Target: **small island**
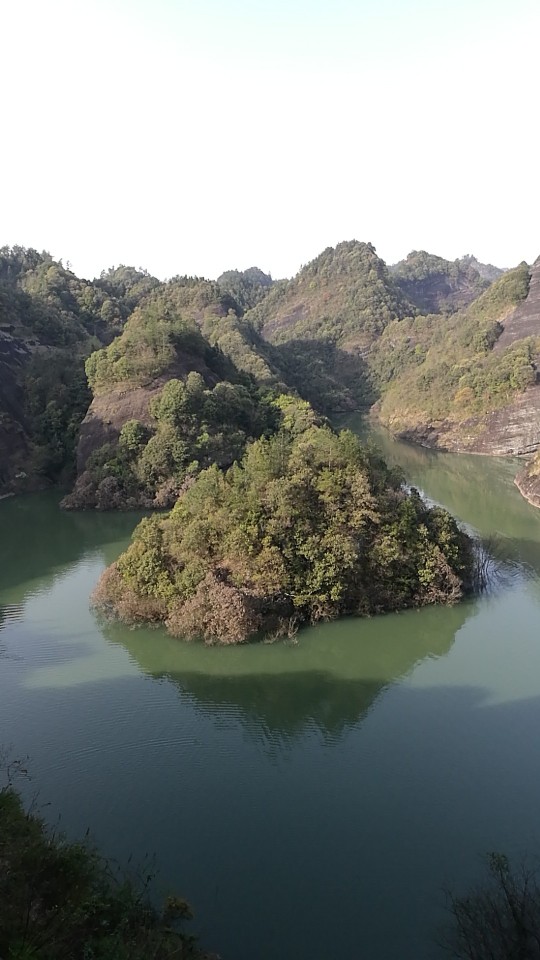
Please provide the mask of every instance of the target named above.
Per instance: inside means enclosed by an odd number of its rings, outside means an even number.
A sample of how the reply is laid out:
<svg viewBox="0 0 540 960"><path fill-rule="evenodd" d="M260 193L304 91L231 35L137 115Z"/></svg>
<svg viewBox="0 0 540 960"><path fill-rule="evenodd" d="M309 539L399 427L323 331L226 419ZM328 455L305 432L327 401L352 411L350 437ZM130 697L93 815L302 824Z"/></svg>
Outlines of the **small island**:
<svg viewBox="0 0 540 960"><path fill-rule="evenodd" d="M299 626L348 615L368 615L437 603L454 603L474 588L475 555L472 541L445 509L427 506L416 490L405 490L401 473L388 467L380 456L348 431L337 432L318 420L308 403L290 398L280 398L281 428L275 433L249 444L242 460L223 472L214 464L189 482L169 514L144 518L136 528L129 548L104 572L92 598L98 611L130 623L163 623L171 634L187 639L202 639L207 643L236 644L257 637L293 636Z"/></svg>

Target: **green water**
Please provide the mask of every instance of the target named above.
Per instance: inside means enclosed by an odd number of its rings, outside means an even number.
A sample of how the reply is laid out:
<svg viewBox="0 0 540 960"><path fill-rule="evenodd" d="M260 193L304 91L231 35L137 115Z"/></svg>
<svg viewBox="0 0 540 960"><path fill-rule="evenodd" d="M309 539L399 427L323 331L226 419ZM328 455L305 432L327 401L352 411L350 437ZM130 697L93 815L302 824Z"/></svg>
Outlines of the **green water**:
<svg viewBox="0 0 540 960"><path fill-rule="evenodd" d="M38 794L47 818L75 836L89 828L104 851L122 861L152 853L159 868L157 890L175 887L192 901L205 946L219 951L225 960L330 960L347 957L365 960L422 960L439 956L434 941L443 912L443 887L463 888L480 874L480 855L487 850L539 853L540 750L540 513L522 500L512 482L517 463L437 454L394 443L382 434L377 437L390 461L401 463L409 480L484 535L496 534L505 572L493 593L462 606L335 623L302 632L297 642L213 650L172 640L161 631L99 625L88 608L88 596L102 569L124 547L136 519L133 515L66 514L58 510L55 495L0 501L0 739L17 755L29 754L33 780L24 790Z"/></svg>

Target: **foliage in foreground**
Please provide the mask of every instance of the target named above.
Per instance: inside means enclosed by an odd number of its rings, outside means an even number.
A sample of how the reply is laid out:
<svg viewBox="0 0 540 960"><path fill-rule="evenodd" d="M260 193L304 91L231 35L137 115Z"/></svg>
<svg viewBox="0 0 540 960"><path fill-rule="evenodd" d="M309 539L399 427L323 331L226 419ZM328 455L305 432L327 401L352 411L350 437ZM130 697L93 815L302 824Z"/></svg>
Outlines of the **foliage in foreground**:
<svg viewBox="0 0 540 960"><path fill-rule="evenodd" d="M488 881L460 898L450 893L449 901L452 923L446 932L442 944L450 955L458 960L532 960L540 955L540 886L538 880L538 872L523 866L514 871L505 855L491 853L488 859Z"/></svg>
<svg viewBox="0 0 540 960"><path fill-rule="evenodd" d="M185 931L185 922L191 915L189 905L181 899L169 898L160 912L151 905L146 893L129 880L120 880L110 866L88 842L73 843L48 830L37 814L25 812L19 796L11 786L0 791L0 956L6 960L162 960L202 960L208 956L199 950L193 937Z"/></svg>
<svg viewBox="0 0 540 960"><path fill-rule="evenodd" d="M417 493L403 490L400 476L348 431L337 434L327 426L319 426L309 405L283 397L283 426L277 434L249 445L243 461L223 473L215 465L202 472L180 497L170 516L146 518L138 525L129 548L104 574L94 594L94 602L103 612L130 621L164 621L172 634L188 638L203 637L206 642L240 643L261 630L277 634L294 630L296 625L351 614L363 615L438 602L456 602L472 585L474 560L471 541L445 510L428 507Z"/></svg>

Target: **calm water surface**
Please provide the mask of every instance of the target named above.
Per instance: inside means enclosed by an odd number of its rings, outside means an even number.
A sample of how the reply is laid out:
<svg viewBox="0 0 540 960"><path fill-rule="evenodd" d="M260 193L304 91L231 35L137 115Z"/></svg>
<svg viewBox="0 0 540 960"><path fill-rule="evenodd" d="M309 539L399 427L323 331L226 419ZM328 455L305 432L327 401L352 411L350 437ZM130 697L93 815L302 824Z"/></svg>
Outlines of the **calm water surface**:
<svg viewBox="0 0 540 960"><path fill-rule="evenodd" d="M498 551L509 560L509 574L493 595L455 607L341 622L304 631L296 643L213 650L172 640L161 631L100 625L89 610L88 597L101 571L125 546L137 517L62 513L53 494L0 501L0 738L17 755L31 755L32 782L24 788L44 804L44 815L76 837L89 828L103 850L123 862L152 853L159 868L158 891L174 887L192 901L205 946L218 950L225 960L422 960L438 956L433 940L443 912L443 887L463 888L478 876L484 851L540 852L538 809L540 797L540 512L527 504L512 485L516 462L436 454L378 437L388 459L403 466L409 480L484 535L499 534Z"/></svg>

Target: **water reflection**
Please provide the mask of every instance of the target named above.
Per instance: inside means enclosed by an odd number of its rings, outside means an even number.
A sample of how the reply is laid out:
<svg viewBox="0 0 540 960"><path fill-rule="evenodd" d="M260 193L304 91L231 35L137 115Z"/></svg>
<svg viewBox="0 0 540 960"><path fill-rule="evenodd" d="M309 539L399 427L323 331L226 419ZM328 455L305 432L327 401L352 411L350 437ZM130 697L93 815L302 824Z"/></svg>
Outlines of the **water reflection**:
<svg viewBox="0 0 540 960"><path fill-rule="evenodd" d="M105 627L105 637L113 643L122 645L144 673L153 677L171 679L182 695L194 699L204 711L218 717L232 717L260 735L293 738L312 727L330 738L338 737L364 717L388 685L407 675L420 660L447 655L458 631L475 610L475 604L465 603L451 608L433 608L379 617L372 620L350 619L303 631L297 644L259 644L234 648L207 648L199 644L187 644L169 637L160 630L129 630L117 624Z"/></svg>
<svg viewBox="0 0 540 960"><path fill-rule="evenodd" d="M28 594L29 584L39 578L40 584L46 587L50 584L50 579L66 568L71 567L98 548L107 562L111 562L119 553L119 544L126 542L142 514L132 513L65 512L59 509L60 495L56 492L10 498L0 502L0 591L4 592L24 585Z"/></svg>
<svg viewBox="0 0 540 960"><path fill-rule="evenodd" d="M431 498L442 504L461 520L471 525L483 535L490 535L496 532L501 536L517 542L524 540L538 545L534 561L540 569L540 510L529 504L515 487L514 478L524 461L514 458L495 458L476 455L443 453L395 440L383 428L365 427L360 417L349 417L346 425L372 441L381 451L388 463L399 465L404 472L408 482L422 490Z"/></svg>

